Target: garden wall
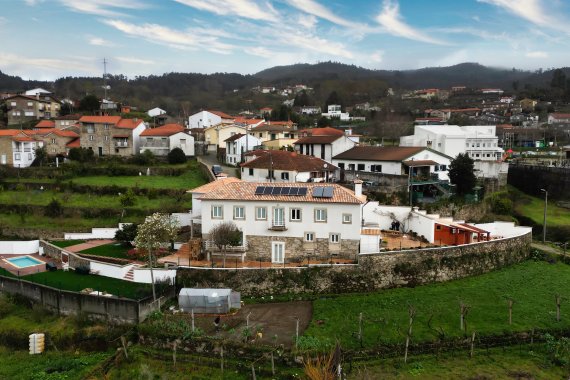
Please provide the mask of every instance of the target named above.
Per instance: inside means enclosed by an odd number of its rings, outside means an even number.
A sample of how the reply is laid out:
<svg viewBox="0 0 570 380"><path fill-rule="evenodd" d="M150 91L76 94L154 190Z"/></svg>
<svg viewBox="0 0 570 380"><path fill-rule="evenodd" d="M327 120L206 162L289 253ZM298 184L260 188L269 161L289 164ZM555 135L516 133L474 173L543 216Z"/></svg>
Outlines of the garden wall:
<svg viewBox="0 0 570 380"><path fill-rule="evenodd" d="M105 320L114 323L121 323L134 324L142 322L153 309L152 304L152 299L147 299L139 301L123 298L99 296L61 290L19 279L0 276L0 288L2 292L13 294L18 294L27 298L58 314L67 315L76 315L80 313L84 313L95 319ZM162 300L175 296L173 288Z"/></svg>
<svg viewBox="0 0 570 380"><path fill-rule="evenodd" d="M529 232L521 236L460 246L389 252L377 254L360 255L359 265L339 265L304 268L256 269L217 269L179 268L177 276L177 285L185 287L208 287L231 288L246 296L310 293L317 294L329 294L374 291L387 288L419 285L446 281L481 274L527 260L533 235Z"/></svg>
<svg viewBox="0 0 570 380"><path fill-rule="evenodd" d="M0 241L0 254L33 254L39 251L39 240L34 240L32 241Z"/></svg>
<svg viewBox="0 0 570 380"><path fill-rule="evenodd" d="M116 233L119 228L92 228L92 231L89 233L64 233L64 240L72 240L95 239L114 239Z"/></svg>

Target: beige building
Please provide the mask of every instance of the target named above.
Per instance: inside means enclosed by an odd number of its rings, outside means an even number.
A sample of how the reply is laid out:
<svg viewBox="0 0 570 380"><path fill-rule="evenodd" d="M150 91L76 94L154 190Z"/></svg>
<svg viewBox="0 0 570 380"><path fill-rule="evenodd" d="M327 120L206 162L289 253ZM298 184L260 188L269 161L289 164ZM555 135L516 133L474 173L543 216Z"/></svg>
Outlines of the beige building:
<svg viewBox="0 0 570 380"><path fill-rule="evenodd" d="M82 116L78 122L80 130L80 146L94 151L96 156L105 156L109 155L124 156L130 156L139 152L140 146L140 135L146 128L145 123L139 119L123 119L119 116Z"/></svg>
<svg viewBox="0 0 570 380"><path fill-rule="evenodd" d="M245 126L234 124L218 124L213 126L206 128L204 132L206 144L209 151L216 151L220 148L225 148L226 145L225 140L237 134L243 134L247 133Z"/></svg>

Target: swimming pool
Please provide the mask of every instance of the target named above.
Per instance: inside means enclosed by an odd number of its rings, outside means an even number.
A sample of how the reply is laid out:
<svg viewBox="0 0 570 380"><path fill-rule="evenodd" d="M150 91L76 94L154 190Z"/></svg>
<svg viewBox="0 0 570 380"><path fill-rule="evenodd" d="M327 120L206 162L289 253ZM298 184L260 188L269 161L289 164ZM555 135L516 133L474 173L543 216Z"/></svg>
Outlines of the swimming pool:
<svg viewBox="0 0 570 380"><path fill-rule="evenodd" d="M43 264L45 263L41 261L29 256L22 256L18 257L10 258L6 259L6 260L16 267L20 268L24 268L38 265Z"/></svg>

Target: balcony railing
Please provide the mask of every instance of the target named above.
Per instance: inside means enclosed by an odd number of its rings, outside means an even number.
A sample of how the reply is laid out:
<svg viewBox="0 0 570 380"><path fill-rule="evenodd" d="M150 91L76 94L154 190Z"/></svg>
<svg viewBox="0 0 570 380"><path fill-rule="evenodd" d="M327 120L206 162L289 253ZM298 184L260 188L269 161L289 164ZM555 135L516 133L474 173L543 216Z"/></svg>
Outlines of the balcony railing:
<svg viewBox="0 0 570 380"><path fill-rule="evenodd" d="M116 141L115 144L116 147L128 147L128 142Z"/></svg>
<svg viewBox="0 0 570 380"><path fill-rule="evenodd" d="M281 220L273 220L270 227L269 226L269 230L276 231L283 231L287 230L286 225L284 220L280 221Z"/></svg>

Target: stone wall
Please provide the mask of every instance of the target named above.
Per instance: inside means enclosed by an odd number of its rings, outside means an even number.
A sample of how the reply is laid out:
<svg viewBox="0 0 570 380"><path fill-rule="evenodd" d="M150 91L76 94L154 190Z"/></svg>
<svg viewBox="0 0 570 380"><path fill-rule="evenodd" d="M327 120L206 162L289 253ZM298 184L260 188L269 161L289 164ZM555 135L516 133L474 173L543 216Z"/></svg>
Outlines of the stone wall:
<svg viewBox="0 0 570 380"><path fill-rule="evenodd" d="M570 168L523 165L510 165L508 176L508 184L514 186L527 194L544 198L544 194L539 189L544 189L548 190L548 194L549 200L570 200Z"/></svg>
<svg viewBox="0 0 570 380"><path fill-rule="evenodd" d="M177 276L178 285L190 287L228 287L240 292L242 297L267 295L304 293L327 294L374 291L387 288L435 283L481 274L524 261L529 256L532 237L530 233L522 236L511 238L460 246L389 252L379 254L361 255L359 265L341 265L304 268L246 269L217 269L179 268Z"/></svg>
<svg viewBox="0 0 570 380"><path fill-rule="evenodd" d="M340 257L354 258L354 252L358 252L359 240L341 239L340 244L331 244L327 238L318 238L313 242L305 242L304 238L294 237L273 237L253 235L247 235L246 239L248 243L247 250L247 254L250 259L265 261L271 260L271 242L285 242L285 257L287 262L298 262L306 258L309 254L314 257L326 257L333 255Z"/></svg>

